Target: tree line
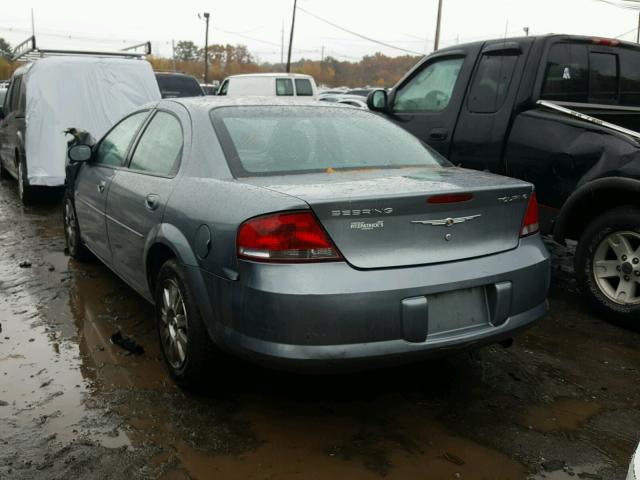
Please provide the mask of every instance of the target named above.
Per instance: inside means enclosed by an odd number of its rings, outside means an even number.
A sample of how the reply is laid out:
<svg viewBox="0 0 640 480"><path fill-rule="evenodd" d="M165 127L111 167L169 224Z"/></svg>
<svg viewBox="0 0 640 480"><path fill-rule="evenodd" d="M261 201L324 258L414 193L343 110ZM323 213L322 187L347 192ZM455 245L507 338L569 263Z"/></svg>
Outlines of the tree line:
<svg viewBox="0 0 640 480"><path fill-rule="evenodd" d="M389 87L396 83L421 57L408 55L396 57L390 57L378 52L374 54L365 56L360 61L345 61L329 56L322 60L302 59L291 64L291 72L313 75L317 83L332 87L343 86L370 86ZM266 72L278 72L286 70L282 63L259 62L245 45L213 44L208 47L207 52L209 66L208 75L209 80L221 80L227 76L236 74ZM173 58L151 56L147 58L156 71L177 71L190 74L202 81L204 74L204 50L191 41L178 41L175 46ZM0 80L9 78L12 72L19 66L19 62L10 62L12 48L4 39L0 38Z"/></svg>

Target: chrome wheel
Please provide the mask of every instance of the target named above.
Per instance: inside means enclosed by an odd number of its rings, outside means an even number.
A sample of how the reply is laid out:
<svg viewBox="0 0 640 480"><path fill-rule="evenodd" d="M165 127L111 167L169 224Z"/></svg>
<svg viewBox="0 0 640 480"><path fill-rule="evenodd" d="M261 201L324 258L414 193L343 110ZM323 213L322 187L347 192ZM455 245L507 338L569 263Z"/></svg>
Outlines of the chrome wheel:
<svg viewBox="0 0 640 480"><path fill-rule="evenodd" d="M167 360L174 369L180 369L183 365L185 361L187 352L187 315L183 296L178 285L174 279L164 279L162 286L162 298L160 307L160 332L162 347Z"/></svg>
<svg viewBox="0 0 640 480"><path fill-rule="evenodd" d="M67 242L67 246L70 252L74 251L77 245L77 236L76 223L75 212L71 201L67 200L65 203L64 212L64 222L65 234Z"/></svg>
<svg viewBox="0 0 640 480"><path fill-rule="evenodd" d="M610 300L620 305L635 305L640 304L640 234L630 231L619 231L608 235L598 246L593 257L593 275L596 283L601 292Z"/></svg>

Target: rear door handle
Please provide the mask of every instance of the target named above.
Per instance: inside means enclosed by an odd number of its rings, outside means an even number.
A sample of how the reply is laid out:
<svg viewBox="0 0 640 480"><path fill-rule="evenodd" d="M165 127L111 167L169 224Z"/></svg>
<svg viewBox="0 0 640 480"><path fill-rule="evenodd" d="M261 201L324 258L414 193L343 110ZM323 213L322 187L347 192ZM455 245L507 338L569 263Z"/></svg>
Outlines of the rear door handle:
<svg viewBox="0 0 640 480"><path fill-rule="evenodd" d="M159 196L155 194L149 194L148 196L147 194L145 201L145 205L147 209L152 211L156 210L159 204Z"/></svg>
<svg viewBox="0 0 640 480"><path fill-rule="evenodd" d="M448 135L448 130L445 128L435 128L430 131L429 135L429 139L431 140L442 141L447 139Z"/></svg>
<svg viewBox="0 0 640 480"><path fill-rule="evenodd" d="M97 189L99 193L103 193L105 189L106 183L105 181L100 181L97 185Z"/></svg>

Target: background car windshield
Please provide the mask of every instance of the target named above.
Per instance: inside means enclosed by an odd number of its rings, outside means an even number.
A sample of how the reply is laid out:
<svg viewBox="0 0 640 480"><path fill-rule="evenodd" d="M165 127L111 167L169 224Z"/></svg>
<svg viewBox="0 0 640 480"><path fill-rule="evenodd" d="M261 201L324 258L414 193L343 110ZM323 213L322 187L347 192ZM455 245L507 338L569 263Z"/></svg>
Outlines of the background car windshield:
<svg viewBox="0 0 640 480"><path fill-rule="evenodd" d="M409 133L377 115L349 108L333 107L276 106L259 107L225 107L212 110L211 115L231 169L235 176L262 175L319 171L331 169L356 169L446 165L447 161L426 147Z"/></svg>

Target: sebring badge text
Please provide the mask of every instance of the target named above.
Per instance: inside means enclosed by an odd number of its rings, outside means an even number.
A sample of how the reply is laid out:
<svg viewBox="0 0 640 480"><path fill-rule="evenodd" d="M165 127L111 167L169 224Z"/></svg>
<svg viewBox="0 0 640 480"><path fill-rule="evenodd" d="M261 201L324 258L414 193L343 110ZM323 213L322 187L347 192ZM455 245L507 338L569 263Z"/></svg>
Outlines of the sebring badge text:
<svg viewBox="0 0 640 480"><path fill-rule="evenodd" d="M386 208L370 208L362 209L340 210L332 210L331 213L332 217L349 216L377 215L387 215L393 213L393 208L388 207Z"/></svg>

